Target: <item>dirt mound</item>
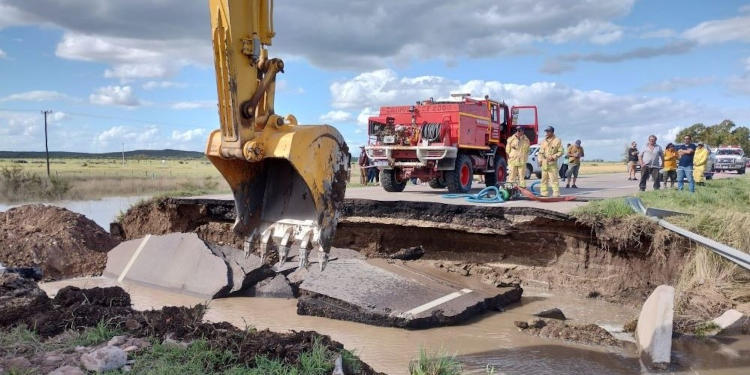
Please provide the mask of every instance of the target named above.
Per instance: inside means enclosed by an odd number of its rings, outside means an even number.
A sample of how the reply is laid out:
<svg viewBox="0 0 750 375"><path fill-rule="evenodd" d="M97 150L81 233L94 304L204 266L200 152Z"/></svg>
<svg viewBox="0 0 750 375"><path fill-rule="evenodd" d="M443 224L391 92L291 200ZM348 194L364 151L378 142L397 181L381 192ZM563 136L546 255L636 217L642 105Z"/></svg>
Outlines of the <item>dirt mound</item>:
<svg viewBox="0 0 750 375"><path fill-rule="evenodd" d="M106 263L106 252L118 244L106 231L84 216L62 208L37 204L17 207L0 213L0 262L7 266L20 267L40 267L46 280L53 280L65 278L100 274Z"/></svg>
<svg viewBox="0 0 750 375"><path fill-rule="evenodd" d="M131 336L186 341L197 339L206 340L212 349L232 351L243 364L254 367L256 356L263 356L294 365L298 364L300 353L311 351L316 341L333 352L341 352L343 345L315 332L307 331L279 333L269 331L241 330L228 323L205 323L203 317L206 306L200 305L191 308L181 307L167 307L157 310L139 312L130 308L130 296L119 287L99 288L84 290L73 287L67 287L59 291L56 297L51 300L31 281L9 274L0 276L0 311L14 311L9 315L1 314L0 327L9 327L24 324L43 338L49 338L60 334L69 329L81 329L94 326L103 321ZM369 366L361 362L362 374L376 374ZM38 303L19 303L30 300L38 301Z"/></svg>

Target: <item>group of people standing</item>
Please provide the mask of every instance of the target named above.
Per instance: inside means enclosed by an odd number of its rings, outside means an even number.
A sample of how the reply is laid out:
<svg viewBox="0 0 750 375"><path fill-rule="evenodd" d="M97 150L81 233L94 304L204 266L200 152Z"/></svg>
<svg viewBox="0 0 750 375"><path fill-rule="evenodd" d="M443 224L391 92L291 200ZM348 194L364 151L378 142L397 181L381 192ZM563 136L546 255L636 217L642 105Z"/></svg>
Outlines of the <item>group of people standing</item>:
<svg viewBox="0 0 750 375"><path fill-rule="evenodd" d="M579 139L572 145L568 145L567 149L563 150L562 141L554 135L555 129L550 125L545 130L545 138L540 145L537 157L540 165L541 173L540 194L545 197L549 195L549 190L551 186L553 198L559 196L560 189L559 182L558 160L565 154L567 168L563 178L567 180L566 188L578 188L576 184L581 162L584 152ZM509 173L508 182L516 183L521 187L526 187L525 174L530 142L523 132L523 127L517 126L513 134L508 140L507 145Z"/></svg>
<svg viewBox="0 0 750 375"><path fill-rule="evenodd" d="M374 182L376 185L379 184L379 169L375 166L373 164L367 155L366 151L364 146L360 146L361 151L358 160L358 164L360 168L360 184L365 185Z"/></svg>
<svg viewBox="0 0 750 375"><path fill-rule="evenodd" d="M692 138L689 134L683 137L683 144L676 145L669 143L664 150L656 142L658 138L654 135L650 135L646 146L642 151L638 150L636 142L632 142L628 152L628 180L636 180L636 166L640 164L641 172L639 187L641 191L645 191L649 179L653 179L653 190L660 190L663 172L665 186L668 181L673 189L676 181L678 190L684 190L684 180L688 180L689 192L694 192L696 183L700 185L705 184L705 169L709 156L709 151L702 142L692 143Z"/></svg>

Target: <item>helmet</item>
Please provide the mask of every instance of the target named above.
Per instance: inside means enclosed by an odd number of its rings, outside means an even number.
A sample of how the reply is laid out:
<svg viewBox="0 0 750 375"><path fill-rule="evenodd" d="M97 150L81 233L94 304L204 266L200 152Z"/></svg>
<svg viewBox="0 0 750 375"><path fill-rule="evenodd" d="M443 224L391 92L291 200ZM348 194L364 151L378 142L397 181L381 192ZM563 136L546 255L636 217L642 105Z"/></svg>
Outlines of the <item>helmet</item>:
<svg viewBox="0 0 750 375"><path fill-rule="evenodd" d="M550 132L554 133L555 130L553 126L547 126L544 131L546 132Z"/></svg>

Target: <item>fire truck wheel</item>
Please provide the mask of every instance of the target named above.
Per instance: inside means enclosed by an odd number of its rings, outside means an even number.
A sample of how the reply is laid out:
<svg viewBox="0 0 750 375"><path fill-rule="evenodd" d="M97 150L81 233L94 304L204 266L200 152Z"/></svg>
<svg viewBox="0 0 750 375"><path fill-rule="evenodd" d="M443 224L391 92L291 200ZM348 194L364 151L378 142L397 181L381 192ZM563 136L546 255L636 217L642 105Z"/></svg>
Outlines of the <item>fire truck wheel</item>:
<svg viewBox="0 0 750 375"><path fill-rule="evenodd" d="M471 188L473 177L473 166L470 157L466 155L460 154L457 156L454 170L445 172L445 176L446 184L450 193L468 193Z"/></svg>
<svg viewBox="0 0 750 375"><path fill-rule="evenodd" d="M398 181L398 172L394 169L383 169L380 173L380 179L381 185L385 191L390 192L402 192L407 184L407 181Z"/></svg>
<svg viewBox="0 0 750 375"><path fill-rule="evenodd" d="M497 155L494 162L495 170L491 173L485 173L485 182L486 186L495 186L499 182L505 182L506 178L507 164L505 160L502 156Z"/></svg>
<svg viewBox="0 0 750 375"><path fill-rule="evenodd" d="M437 189L441 189L446 187L446 185L445 181L443 177L438 177L431 179L429 182L429 186L432 188Z"/></svg>

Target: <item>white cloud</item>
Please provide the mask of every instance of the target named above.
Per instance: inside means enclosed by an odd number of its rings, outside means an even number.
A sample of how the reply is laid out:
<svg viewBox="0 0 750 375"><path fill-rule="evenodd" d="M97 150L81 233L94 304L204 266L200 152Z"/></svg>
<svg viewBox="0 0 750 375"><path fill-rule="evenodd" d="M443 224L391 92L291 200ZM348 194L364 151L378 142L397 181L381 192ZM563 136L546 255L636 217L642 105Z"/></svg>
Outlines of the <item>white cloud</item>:
<svg viewBox="0 0 750 375"><path fill-rule="evenodd" d="M146 81L142 86L143 89L148 90L162 89L177 88L183 88L188 87L186 83L170 81Z"/></svg>
<svg viewBox="0 0 750 375"><path fill-rule="evenodd" d="M3 59L7 57L7 55L1 48L0 50L0 59Z"/></svg>
<svg viewBox="0 0 750 375"><path fill-rule="evenodd" d="M364 107L360 112L357 117L357 124L362 126L366 126L368 122L368 118L372 116L375 116L379 114L379 110L378 108L368 107ZM362 132L360 131L362 130L358 129L356 130Z"/></svg>
<svg viewBox="0 0 750 375"><path fill-rule="evenodd" d="M0 98L0 102L9 101L51 101L65 99L69 98L67 95L56 91L42 90L34 90L31 91L13 94Z"/></svg>
<svg viewBox="0 0 750 375"><path fill-rule="evenodd" d="M680 89L697 87L707 85L715 81L714 77L676 77L673 78L651 83L643 86L640 90L654 92L672 92Z"/></svg>
<svg viewBox="0 0 750 375"><path fill-rule="evenodd" d="M72 32L66 32L56 48L57 57L75 60L104 62L110 64L111 68L104 71L105 78L117 78L124 82L140 78L154 79L165 78L175 75L182 67L192 64L208 64L211 60L209 38L200 41L187 39L173 40L149 40L84 34Z"/></svg>
<svg viewBox="0 0 750 375"><path fill-rule="evenodd" d="M135 96L131 87L129 86L107 86L96 89L89 97L89 99L92 104L121 106L128 107L136 107L142 104L140 100Z"/></svg>
<svg viewBox="0 0 750 375"><path fill-rule="evenodd" d="M140 144L153 142L159 131L157 127L153 126L148 126L144 128L135 128L128 126L114 126L97 134L95 138L98 143L104 146L112 144L129 143L133 143Z"/></svg>
<svg viewBox="0 0 750 375"><path fill-rule="evenodd" d="M582 40L598 44L610 43L622 37L622 30L614 21L630 13L635 0L571 0L564 2L553 0L541 0L531 4L525 0L506 0L501 3L491 0L468 0L451 2L384 0L373 3L344 0L329 0L324 2L300 1L284 1L275 3L276 53L291 57L302 57L320 67L331 68L343 67L361 69L387 66L392 63L406 63L415 59L441 58L449 62L461 55L483 57L528 51L534 42ZM64 58L103 62L109 65L107 76L127 81L142 78L153 79L171 76L183 66L191 64L210 65L211 55L208 8L200 1L163 0L157 1L141 0L92 2L88 0L0 0L0 27L18 24L33 24L58 27L64 30L64 36L58 48L58 55Z"/></svg>
<svg viewBox="0 0 750 375"><path fill-rule="evenodd" d="M702 121L709 123L728 114L691 103L664 97L652 97L633 95L620 95L598 90L581 90L553 82L537 82L529 84L517 84L495 81L473 80L464 82L435 76L401 77L391 70L380 70L361 74L348 80L335 82L331 85L332 107L349 111L359 111L358 123L366 125L367 117L376 115L379 107L385 105L407 105L430 97L443 98L454 92L467 92L478 98L488 94L493 98L505 101L511 105L538 105L541 126L552 125L558 127L558 133L565 141L579 138L591 147L587 153L594 157L609 159L619 159L620 145L632 139L641 139L651 133L666 134L674 127ZM612 149L616 149L617 155L609 155Z"/></svg>
<svg viewBox="0 0 750 375"><path fill-rule="evenodd" d="M332 110L327 113L320 116L320 120L324 122L329 122L334 123L346 121L350 120L352 116L349 112L338 110Z"/></svg>
<svg viewBox="0 0 750 375"><path fill-rule="evenodd" d="M683 37L701 44L712 44L733 41L750 42L750 14L737 17L718 20L714 20L703 22L694 27L683 32Z"/></svg>
<svg viewBox="0 0 750 375"><path fill-rule="evenodd" d="M203 134L205 134L206 130L201 128L197 128L195 129L189 130L182 132L175 130L173 131L171 136L172 140L183 142L187 142L200 137L202 138Z"/></svg>
<svg viewBox="0 0 750 375"><path fill-rule="evenodd" d="M275 8L277 16L278 47L286 54L305 57L315 65L330 68L342 67L355 69L384 67L394 62L403 63L416 59L438 58L450 61L458 56L486 57L528 51L535 42L553 41L560 43L573 40L586 40L604 45L620 38L623 32L612 21L629 13L634 2L630 0L608 0L598 1L574 0L563 2L552 0L538 1L532 4L523 0L507 0L500 3L487 0L471 0L447 2L386 0L373 3L352 2L347 0L334 0L325 2L279 2ZM302 35L317 35L313 42Z"/></svg>
<svg viewBox="0 0 750 375"><path fill-rule="evenodd" d="M547 38L549 40L555 43L563 43L577 39L587 39L596 44L608 44L620 39L624 35L621 27L609 22L599 22L586 19L576 25L564 28L559 30L554 34Z"/></svg>
<svg viewBox="0 0 750 375"><path fill-rule="evenodd" d="M661 39L672 38L677 36L677 32L671 29L667 28L660 29L643 32L640 36L641 38L646 39Z"/></svg>
<svg viewBox="0 0 750 375"><path fill-rule="evenodd" d="M208 108L217 108L217 102L213 100L205 100L203 101L189 101L177 102L171 105L171 108L177 110L203 109Z"/></svg>

